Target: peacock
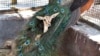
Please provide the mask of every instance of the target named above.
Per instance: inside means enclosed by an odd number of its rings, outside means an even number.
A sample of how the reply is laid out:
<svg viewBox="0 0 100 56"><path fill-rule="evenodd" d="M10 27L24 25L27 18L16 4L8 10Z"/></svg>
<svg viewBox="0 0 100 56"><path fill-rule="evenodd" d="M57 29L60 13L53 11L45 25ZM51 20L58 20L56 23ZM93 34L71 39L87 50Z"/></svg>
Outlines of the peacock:
<svg viewBox="0 0 100 56"><path fill-rule="evenodd" d="M58 54L58 47L60 45L58 41L60 35L61 35L61 33L63 33L65 28L67 27L68 28L70 24L73 24L75 19L75 23L77 21L77 18L76 17L79 17L79 15L76 16L75 18L72 17L75 16L75 14L72 14L72 11L74 11L77 8L77 6L75 5L75 8L73 7L74 5L72 5L77 3L74 3L74 2L78 2L76 0L73 2L73 4L71 5L71 7L70 6L62 6L62 4L61 4L62 0L49 0L49 4L43 7L41 10L39 10L38 12L36 12L36 14L29 20L29 22L26 24L25 29L22 30L19 36L18 36L18 38L14 41L15 43L14 46L13 45L12 52L13 54L15 54L15 56L59 56L59 54ZM14 55L11 55L14 56ZM86 1L86 0L85 0ZM79 6L78 7L79 7ZM11 43L11 42L10 42Z"/></svg>
<svg viewBox="0 0 100 56"><path fill-rule="evenodd" d="M61 51L58 50L61 42L59 44L58 40L59 41L61 37L58 37L65 31L63 30L69 27L69 26L73 24L78 20L79 14L79 10L76 9L78 8L84 4L85 4L87 0L80 0L84 2L82 5L82 3L78 4L77 3L81 2L78 0L49 0L49 4L43 7L42 8L42 9L37 12L36 13L29 21L26 25L25 27L26 28L22 30L20 34L16 40L10 40L6 42L8 43L4 45L7 46L10 50L11 48L10 53L11 54L5 56L59 56L59 52ZM66 3L65 5L63 5L63 7L61 2ZM16 13L18 13L17 11ZM69 4L71 5L68 5Z"/></svg>
<svg viewBox="0 0 100 56"><path fill-rule="evenodd" d="M35 16L33 16L27 24L26 27L27 28L22 31L21 32L20 36L16 39L16 45L17 43L16 48L16 56L58 56L57 53L57 40L59 36L64 30L66 27L68 21L69 21L71 13L69 9L70 8L64 7L61 5L61 0L50 0L49 4L43 7L43 9L42 9L35 14Z"/></svg>

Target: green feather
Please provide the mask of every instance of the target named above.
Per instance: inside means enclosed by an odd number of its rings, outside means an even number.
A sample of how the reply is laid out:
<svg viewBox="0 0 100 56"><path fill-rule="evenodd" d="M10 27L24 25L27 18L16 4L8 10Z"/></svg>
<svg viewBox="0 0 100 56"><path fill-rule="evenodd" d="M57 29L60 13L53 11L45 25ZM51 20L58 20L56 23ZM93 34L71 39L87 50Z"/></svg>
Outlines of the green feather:
<svg viewBox="0 0 100 56"><path fill-rule="evenodd" d="M50 1L50 4L46 6L43 7L43 9L36 13L34 17L33 16L29 22L26 27L28 28L25 30L24 29L24 34L21 35L17 41L18 41L17 45L18 53L17 51L17 56L58 56L57 51L57 40L59 36L64 30L66 26L68 21L69 21L70 17L70 12L69 8L65 8L60 5L61 4L57 2L59 1L57 0L52 1L54 2ZM55 18L53 20L51 23L52 24L51 27L50 26L48 32L44 33L43 32L43 27L42 28L39 26L43 26L43 23L43 22L37 19L36 16L40 16L51 15L55 13L57 13L57 12L61 13ZM35 40L36 36L39 36L37 35L41 35L39 40Z"/></svg>

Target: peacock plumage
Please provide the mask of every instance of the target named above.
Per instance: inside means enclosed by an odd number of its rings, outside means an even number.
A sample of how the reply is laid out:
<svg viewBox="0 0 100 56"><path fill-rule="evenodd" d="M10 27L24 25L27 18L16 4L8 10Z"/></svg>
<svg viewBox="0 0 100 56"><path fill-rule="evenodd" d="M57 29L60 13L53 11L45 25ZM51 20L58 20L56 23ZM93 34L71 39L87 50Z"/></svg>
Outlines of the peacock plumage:
<svg viewBox="0 0 100 56"><path fill-rule="evenodd" d="M59 36L64 30L65 29L68 22L70 18L71 14L69 8L65 7L64 7L60 4L61 2L61 0L50 0L50 3L48 5L44 6L42 10L39 11L35 14L36 15L32 17L26 26L26 29L21 32L21 34L16 41L17 43L17 48L16 46L17 52L17 56L58 56L57 53L57 42L58 44L57 40ZM60 13L56 15L49 23L50 23L52 24L48 27L46 28L48 28L46 32L45 33L42 31L46 29L42 26L45 26L45 24L43 24L43 20L40 20L36 17L39 16L48 16L48 17L53 15L54 14L56 13ZM49 17L48 20L50 19Z"/></svg>

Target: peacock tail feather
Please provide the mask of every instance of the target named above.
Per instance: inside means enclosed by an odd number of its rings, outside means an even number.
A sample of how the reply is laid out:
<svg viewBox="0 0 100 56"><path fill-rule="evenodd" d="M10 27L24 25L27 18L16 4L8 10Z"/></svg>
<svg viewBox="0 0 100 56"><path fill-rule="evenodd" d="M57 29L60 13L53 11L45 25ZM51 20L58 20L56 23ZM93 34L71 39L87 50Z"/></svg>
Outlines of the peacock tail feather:
<svg viewBox="0 0 100 56"><path fill-rule="evenodd" d="M70 18L70 14L71 16L69 8L61 6L60 4L61 0L52 0L49 2L51 3L43 7L43 9L39 11L35 14L36 15L32 17L26 26L27 28L21 32L21 33L20 37L16 40L17 42L17 56L58 56L57 51L57 42L58 44L57 40L59 37L59 36L64 30L65 29L68 22ZM49 16L55 13L56 13L59 12L59 15L52 20L51 25L49 28L49 30L45 33L43 33L43 21L39 20L38 20L36 16L43 16L47 15Z"/></svg>

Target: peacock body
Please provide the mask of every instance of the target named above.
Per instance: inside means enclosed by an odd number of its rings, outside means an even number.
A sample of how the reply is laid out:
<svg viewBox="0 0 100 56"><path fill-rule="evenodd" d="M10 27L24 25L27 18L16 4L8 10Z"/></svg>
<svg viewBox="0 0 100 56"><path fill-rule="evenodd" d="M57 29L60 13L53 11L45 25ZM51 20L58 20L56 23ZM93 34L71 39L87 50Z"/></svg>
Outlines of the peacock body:
<svg viewBox="0 0 100 56"><path fill-rule="evenodd" d="M58 44L57 40L59 36L64 30L65 29L68 22L70 18L70 14L71 16L69 8L61 6L61 0L50 0L50 3L48 5L44 6L42 10L38 11L35 15L35 16L32 17L26 26L26 29L21 32L21 34L16 41L17 43L17 48L16 46L17 52L17 56L58 56L57 53L57 42ZM59 13L56 17L52 19L51 24L50 28L49 26L48 29L49 30L45 33L43 32L44 28L43 30L44 27L42 27L46 25L43 24L43 20L41 20L37 19L37 16L51 16L52 14L56 14L54 13Z"/></svg>

